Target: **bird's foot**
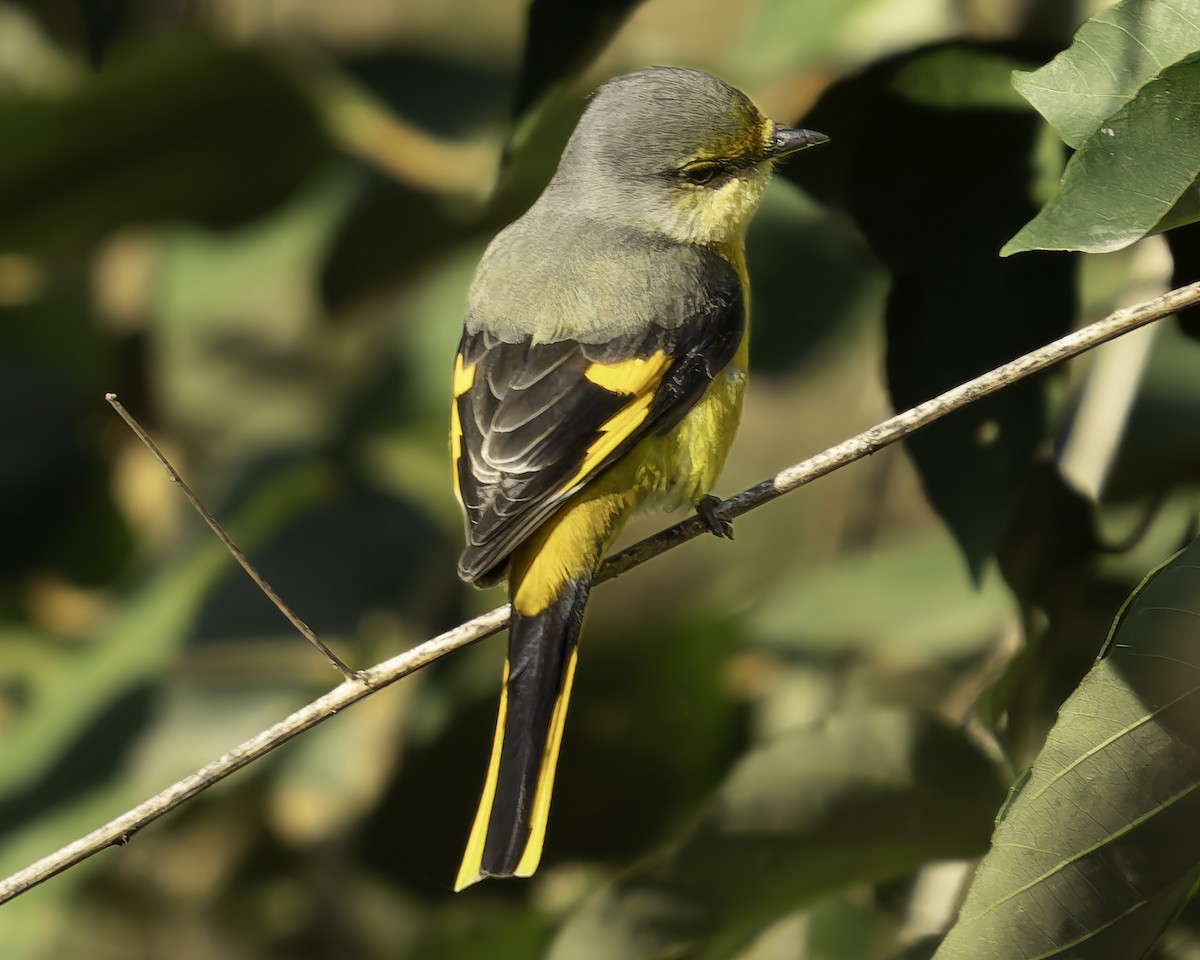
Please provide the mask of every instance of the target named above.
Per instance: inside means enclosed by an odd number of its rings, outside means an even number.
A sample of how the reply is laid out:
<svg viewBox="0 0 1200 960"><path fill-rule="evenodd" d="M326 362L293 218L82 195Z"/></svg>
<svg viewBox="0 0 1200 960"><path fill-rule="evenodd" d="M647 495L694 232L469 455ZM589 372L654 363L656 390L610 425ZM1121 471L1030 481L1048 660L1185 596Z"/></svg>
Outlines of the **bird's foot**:
<svg viewBox="0 0 1200 960"><path fill-rule="evenodd" d="M715 511L723 503L720 499L711 495L705 495L696 503L696 511L698 515L705 523L712 534L718 537L732 540L734 537L733 526L730 521L717 517Z"/></svg>

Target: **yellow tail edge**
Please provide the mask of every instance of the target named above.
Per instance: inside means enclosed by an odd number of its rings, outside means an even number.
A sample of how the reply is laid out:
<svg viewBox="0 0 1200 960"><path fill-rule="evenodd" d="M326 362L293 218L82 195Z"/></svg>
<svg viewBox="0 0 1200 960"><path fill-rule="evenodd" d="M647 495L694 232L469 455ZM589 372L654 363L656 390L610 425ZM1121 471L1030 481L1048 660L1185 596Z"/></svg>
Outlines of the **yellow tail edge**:
<svg viewBox="0 0 1200 960"><path fill-rule="evenodd" d="M523 878L531 876L539 865L543 850L556 770L577 660L577 649L572 649L564 675L561 689L554 705L530 815L530 834L521 857L512 875ZM506 661L496 728L485 784L466 847L454 884L454 891L458 892L492 875L483 871L482 861L492 814L502 752L508 703L508 689L509 665Z"/></svg>

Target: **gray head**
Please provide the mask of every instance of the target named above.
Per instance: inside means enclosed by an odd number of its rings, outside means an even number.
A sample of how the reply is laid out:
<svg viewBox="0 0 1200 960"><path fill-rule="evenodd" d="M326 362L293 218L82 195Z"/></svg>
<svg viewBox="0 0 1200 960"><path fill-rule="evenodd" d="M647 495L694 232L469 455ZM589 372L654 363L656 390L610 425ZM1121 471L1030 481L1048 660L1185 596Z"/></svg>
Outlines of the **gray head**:
<svg viewBox="0 0 1200 960"><path fill-rule="evenodd" d="M570 203L586 215L657 232L685 242L719 244L738 239L761 196L775 159L826 139L820 134L783 127L764 117L745 94L709 74L678 68L655 67L618 77L598 89L570 139L545 199L556 204Z"/></svg>

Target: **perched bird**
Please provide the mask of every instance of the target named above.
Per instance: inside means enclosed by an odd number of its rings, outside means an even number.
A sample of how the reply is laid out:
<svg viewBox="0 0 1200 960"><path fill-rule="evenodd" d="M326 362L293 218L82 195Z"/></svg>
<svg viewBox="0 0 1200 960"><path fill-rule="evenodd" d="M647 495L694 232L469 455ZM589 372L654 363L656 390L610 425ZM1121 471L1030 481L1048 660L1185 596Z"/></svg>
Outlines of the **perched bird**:
<svg viewBox="0 0 1200 960"><path fill-rule="evenodd" d="M530 876L541 858L555 770L577 655L577 640L590 585L607 547L633 512L642 504L695 505L715 534L731 536L729 524L714 517L710 494L736 430L747 372L748 336L744 232L778 159L828 138L813 131L790 129L765 118L744 94L712 76L686 69L652 68L616 78L598 89L566 146L555 175L531 209L491 241L470 287L464 330L454 365L451 440L455 490L465 513L467 544L458 567L463 580L485 587L507 578L512 616L497 728L483 793L454 889L459 890L485 877Z"/></svg>

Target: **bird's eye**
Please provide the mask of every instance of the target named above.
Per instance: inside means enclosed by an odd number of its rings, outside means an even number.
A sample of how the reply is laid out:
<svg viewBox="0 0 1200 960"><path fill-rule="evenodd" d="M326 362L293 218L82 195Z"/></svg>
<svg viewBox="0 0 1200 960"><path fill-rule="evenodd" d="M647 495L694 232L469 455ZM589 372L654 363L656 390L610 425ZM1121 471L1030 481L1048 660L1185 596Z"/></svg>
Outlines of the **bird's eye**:
<svg viewBox="0 0 1200 960"><path fill-rule="evenodd" d="M708 185L723 172L722 164L711 161L697 161L688 164L678 170L677 175L679 179L687 183L698 185Z"/></svg>

